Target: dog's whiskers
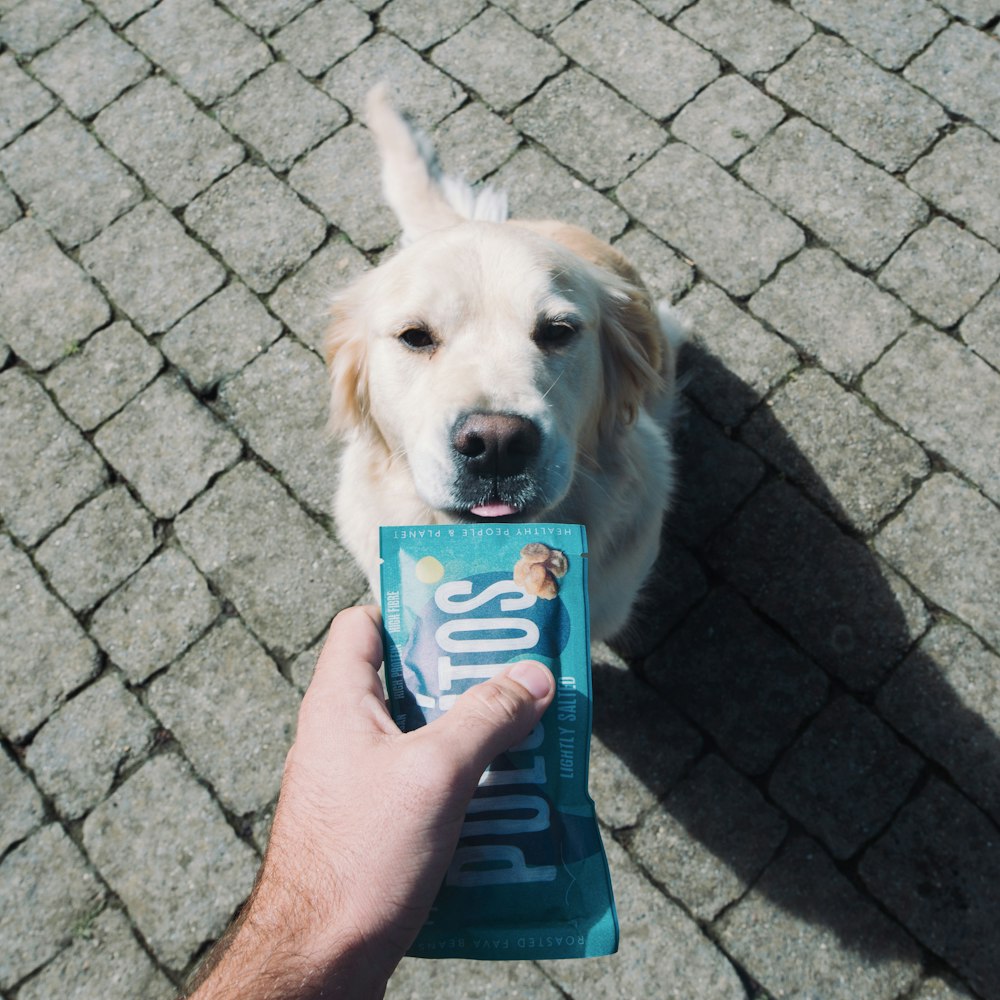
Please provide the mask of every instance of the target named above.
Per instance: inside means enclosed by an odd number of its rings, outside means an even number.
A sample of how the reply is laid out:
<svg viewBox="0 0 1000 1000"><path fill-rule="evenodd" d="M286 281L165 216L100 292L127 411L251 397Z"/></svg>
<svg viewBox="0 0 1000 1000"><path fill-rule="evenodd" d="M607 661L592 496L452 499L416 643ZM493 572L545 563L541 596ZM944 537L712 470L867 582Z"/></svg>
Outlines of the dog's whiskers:
<svg viewBox="0 0 1000 1000"><path fill-rule="evenodd" d="M543 401L559 381L565 373L566 369L564 368L556 377L552 382L546 391L543 393L542 397Z"/></svg>

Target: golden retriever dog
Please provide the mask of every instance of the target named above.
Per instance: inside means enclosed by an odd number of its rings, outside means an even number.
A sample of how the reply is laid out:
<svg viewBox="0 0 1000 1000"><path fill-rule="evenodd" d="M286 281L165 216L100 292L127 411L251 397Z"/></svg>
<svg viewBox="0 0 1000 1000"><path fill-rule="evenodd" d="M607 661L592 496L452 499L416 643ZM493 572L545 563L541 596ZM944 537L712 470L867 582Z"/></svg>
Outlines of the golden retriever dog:
<svg viewBox="0 0 1000 1000"><path fill-rule="evenodd" d="M493 526L512 521L583 522L588 532L592 637L609 638L621 629L657 555L662 517L672 493L672 453L662 422L674 395L675 353L681 336L664 308L658 310L634 268L616 250L579 227L556 221L507 220L506 198L488 188L478 192L440 170L428 140L395 111L383 84L369 94L366 118L382 159L384 195L403 227L402 248L335 298L326 349L332 391L331 422L344 441L334 508L339 535L378 592L378 526L396 524L468 524Z"/></svg>

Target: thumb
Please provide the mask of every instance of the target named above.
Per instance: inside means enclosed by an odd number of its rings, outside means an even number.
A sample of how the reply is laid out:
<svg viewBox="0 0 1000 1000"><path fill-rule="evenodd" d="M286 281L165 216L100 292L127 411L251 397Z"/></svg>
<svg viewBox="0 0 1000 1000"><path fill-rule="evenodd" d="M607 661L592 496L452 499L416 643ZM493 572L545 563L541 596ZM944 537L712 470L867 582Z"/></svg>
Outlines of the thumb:
<svg viewBox="0 0 1000 1000"><path fill-rule="evenodd" d="M461 695L447 713L428 726L425 732L446 745L449 756L475 784L489 764L499 755L526 738L552 702L555 691L555 681L550 671L538 661L525 660L512 665L488 681L478 684Z"/></svg>

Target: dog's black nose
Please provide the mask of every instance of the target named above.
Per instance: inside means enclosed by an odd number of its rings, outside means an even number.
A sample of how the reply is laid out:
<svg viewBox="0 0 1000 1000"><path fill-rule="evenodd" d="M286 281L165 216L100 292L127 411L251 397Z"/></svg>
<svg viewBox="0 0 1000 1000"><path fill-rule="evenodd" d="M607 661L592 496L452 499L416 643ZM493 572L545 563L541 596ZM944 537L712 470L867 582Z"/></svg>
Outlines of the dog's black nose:
<svg viewBox="0 0 1000 1000"><path fill-rule="evenodd" d="M536 425L525 417L489 412L473 412L459 419L452 432L452 447L463 459L467 470L482 478L500 478L523 472L539 453L541 442L541 435Z"/></svg>

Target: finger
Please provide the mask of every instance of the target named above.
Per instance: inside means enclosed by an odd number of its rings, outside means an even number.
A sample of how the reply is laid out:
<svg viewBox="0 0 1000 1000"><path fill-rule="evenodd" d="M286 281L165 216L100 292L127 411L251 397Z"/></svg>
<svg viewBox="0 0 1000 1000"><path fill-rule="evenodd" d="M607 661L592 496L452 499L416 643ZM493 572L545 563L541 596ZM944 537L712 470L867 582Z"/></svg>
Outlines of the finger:
<svg viewBox="0 0 1000 1000"><path fill-rule="evenodd" d="M474 783L493 759L527 737L553 699L555 690L554 678L548 669L536 661L521 661L490 680L479 684L462 694L446 714L421 731L425 739L439 742L441 751Z"/></svg>

